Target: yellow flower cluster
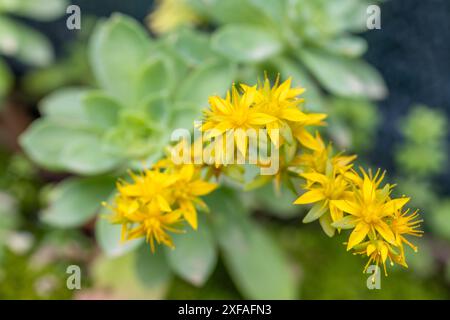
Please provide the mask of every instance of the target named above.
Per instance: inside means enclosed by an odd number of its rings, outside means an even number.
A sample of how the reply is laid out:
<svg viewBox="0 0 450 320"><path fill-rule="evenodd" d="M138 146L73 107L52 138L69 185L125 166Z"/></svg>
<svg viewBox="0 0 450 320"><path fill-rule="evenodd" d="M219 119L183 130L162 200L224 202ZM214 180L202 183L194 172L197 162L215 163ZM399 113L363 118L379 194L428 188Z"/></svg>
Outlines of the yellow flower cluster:
<svg viewBox="0 0 450 320"><path fill-rule="evenodd" d="M416 247L406 240L405 235L420 236L422 231L418 230L421 221L416 212L410 214L402 209L410 199L406 197L394 198L390 195L394 186L388 184L381 186L384 175L377 171L374 176L370 170L367 174L362 168L360 176L352 167L354 157L336 156L329 158L316 158L311 154L299 156L298 163L303 164L305 172L300 175L305 179L304 192L294 203L299 204L314 204L302 222L308 223L318 219L325 233L330 237L344 229L352 229L347 244L347 250L353 250L355 254L366 255L369 259L365 269L372 263L383 264L386 274L386 260L390 259L391 264L396 263L407 268L403 244L407 244L417 252ZM328 153L324 149L321 153Z"/></svg>
<svg viewBox="0 0 450 320"><path fill-rule="evenodd" d="M216 189L217 185L203 180L200 169L191 164L176 166L168 159L163 159L152 168L144 171L140 175L130 174L132 182L119 181L117 185L118 193L111 208L114 213L110 219L112 224L122 224L122 240L130 240L145 237L153 252L155 248L155 241L173 248L173 241L167 232L183 232L176 227L181 225L182 220L186 220L193 229L197 229L197 208L207 210L207 206L199 197L207 194Z"/></svg>
<svg viewBox="0 0 450 320"><path fill-rule="evenodd" d="M264 182L273 181L276 187L285 182L291 186L294 177L302 179L301 196L293 203L312 206L302 221L306 223L318 220L325 233L330 237L343 230L351 230L346 249L368 257L369 261L366 267L372 263L386 267L386 260L406 267L404 244L418 251L404 236L421 236L419 215L415 212L411 214L403 208L410 199L406 197L394 198L392 194L393 186L388 184L382 185L384 173L360 170L356 171L353 166L356 155L333 154L332 146L325 144L320 134L307 131L313 126L323 126L326 115L305 112L302 108L304 100L299 97L305 90L301 88L291 88L291 78L280 84L278 78L274 85L267 79L255 86L242 85L233 87L226 97L212 96L209 100L210 108L204 111L204 120L199 129L207 136L214 139L231 133L236 150L245 158L248 153L249 138L243 132L249 129L265 129L274 150L280 151L280 165L278 173L262 178ZM118 192L113 209L112 223L122 224L122 237L127 240L145 236L154 251L154 241L174 247L168 232L181 232L177 227L184 219L193 229L197 229L197 208L208 209L199 197L212 192L218 185L207 181L213 176L231 175L233 165L220 166L203 163L175 165L171 158L165 158L140 175L131 175L132 182L120 181L117 186ZM196 156L189 158L194 162Z"/></svg>
<svg viewBox="0 0 450 320"><path fill-rule="evenodd" d="M279 85L279 79L272 87L267 77L264 82L257 86L241 85L242 95L235 86L227 94L225 99L217 96L209 97L210 109L204 110L204 122L200 130L213 132L215 136L224 134L228 131L233 130L235 142L239 152L245 156L247 151L248 137L243 135L244 131L250 129L266 129L271 140L276 148L280 148L285 142L291 143L294 136L303 146L314 149L319 148L313 136L306 130L306 126L319 126L324 125L325 114L309 114L302 112L300 107L304 100L298 97L306 90L302 88L291 88L291 78Z"/></svg>

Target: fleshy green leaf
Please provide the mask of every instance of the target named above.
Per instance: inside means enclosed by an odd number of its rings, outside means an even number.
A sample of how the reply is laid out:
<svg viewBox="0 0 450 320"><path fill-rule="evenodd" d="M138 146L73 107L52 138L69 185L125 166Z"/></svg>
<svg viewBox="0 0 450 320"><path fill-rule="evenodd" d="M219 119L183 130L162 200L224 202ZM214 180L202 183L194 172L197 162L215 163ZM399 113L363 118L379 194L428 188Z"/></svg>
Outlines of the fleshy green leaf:
<svg viewBox="0 0 450 320"><path fill-rule="evenodd" d="M169 266L165 256L162 250L158 250L154 253L152 253L148 244L142 244L136 252L135 268L137 275L138 279L140 279L143 285L150 288L157 287L162 285L166 285L172 279L172 274Z"/></svg>
<svg viewBox="0 0 450 320"><path fill-rule="evenodd" d="M269 30L257 26L247 25L228 25L217 30L212 37L212 48L217 52L223 55L233 61L240 62L254 63L266 60L278 54L282 51L283 47L281 40Z"/></svg>
<svg viewBox="0 0 450 320"><path fill-rule="evenodd" d="M55 19L64 14L66 9L68 5L68 1L64 0L13 0L15 1L7 0L0 0L0 11L4 11L18 15L44 21Z"/></svg>
<svg viewBox="0 0 450 320"><path fill-rule="evenodd" d="M143 28L134 20L118 14L116 14L106 22L97 25L93 33L90 44L90 62L97 80L101 86L127 106L135 103L136 95L135 91L138 79L138 74L142 69L143 64L149 55L150 39Z"/></svg>
<svg viewBox="0 0 450 320"><path fill-rule="evenodd" d="M13 57L24 63L36 66L42 66L47 65L53 60L53 51L49 40L43 35L31 28L1 15L0 18L0 53L9 56Z"/></svg>
<svg viewBox="0 0 450 320"><path fill-rule="evenodd" d="M299 52L300 57L307 67L327 90L334 94L343 96L354 97L368 97L374 99L381 99L385 97L387 93L386 87L382 78L376 70L368 64L362 60L350 59L333 55L314 49L304 49Z"/></svg>
<svg viewBox="0 0 450 320"><path fill-rule="evenodd" d="M118 118L118 114L122 107L115 99L101 92L92 92L85 95L83 100L83 104L85 111L87 117L92 126L104 129L107 129L117 124Z"/></svg>
<svg viewBox="0 0 450 320"><path fill-rule="evenodd" d="M20 143L22 147L27 154L34 161L38 164L48 169L55 170L63 170L64 166L61 162L61 154L64 148L67 147L70 142L75 141L81 136L85 136L86 132L80 131L63 124L57 124L45 119L38 119L32 123L30 127L24 132L20 138Z"/></svg>
<svg viewBox="0 0 450 320"><path fill-rule="evenodd" d="M168 91L173 85L173 81L169 66L162 57L152 60L145 65L142 70L138 75L137 90L137 101L141 101L146 98L153 95Z"/></svg>
<svg viewBox="0 0 450 320"><path fill-rule="evenodd" d="M86 126L89 122L88 117L83 106L83 100L88 92L89 89L72 87L74 88L66 88L55 91L44 98L39 104L39 109L41 113L54 122L60 124L66 124L71 126L76 125Z"/></svg>
<svg viewBox="0 0 450 320"><path fill-rule="evenodd" d="M118 166L121 160L117 155L114 155L109 151L107 146L102 141L101 137L95 134L85 134L83 135L78 135L70 140L61 152L60 158L60 162L66 170L79 174L86 175L91 175L104 173L109 171Z"/></svg>
<svg viewBox="0 0 450 320"><path fill-rule="evenodd" d="M198 226L198 230L189 230L184 234L178 234L173 236L175 249L164 248L171 269L180 277L196 286L200 286L204 284L211 274L217 262L217 248L208 225L205 221L201 221Z"/></svg>
<svg viewBox="0 0 450 320"><path fill-rule="evenodd" d="M247 214L234 193L229 190L221 189L208 196L206 201L210 207L212 216L215 222L215 232L222 250L226 266L235 284L244 297L250 299L295 299L297 286L288 262L280 248L267 232L247 219Z"/></svg>
<svg viewBox="0 0 450 320"><path fill-rule="evenodd" d="M359 57L365 53L367 49L368 45L367 46L367 41L360 37L350 36L335 38L329 41L325 45L325 49L329 50L331 53L344 56L351 58Z"/></svg>
<svg viewBox="0 0 450 320"><path fill-rule="evenodd" d="M171 110L169 103L169 95L165 91L148 96L142 103L141 107L153 122L158 125L165 129L165 124L166 125L169 119L170 112L173 112L173 106Z"/></svg>
<svg viewBox="0 0 450 320"><path fill-rule="evenodd" d="M235 73L235 67L223 61L216 61L204 65L189 74L180 87L176 96L176 100L186 104L189 103L198 106L199 111L208 105L208 96L215 95L223 96L229 88L234 79Z"/></svg>
<svg viewBox="0 0 450 320"><path fill-rule="evenodd" d="M52 192L49 206L43 210L41 218L46 223L56 227L68 228L81 226L96 214L101 204L101 202L108 198L114 187L114 183L115 179L111 177L97 177L93 178L73 178L66 180L55 187Z"/></svg>
<svg viewBox="0 0 450 320"><path fill-rule="evenodd" d="M201 113L200 109L197 104L181 103L181 102L174 105L173 109L171 111L170 124L170 128L176 129L181 128L188 129L188 130L192 129L194 125L194 121L201 119Z"/></svg>
<svg viewBox="0 0 450 320"><path fill-rule="evenodd" d="M203 63L206 61L215 57L215 53L213 53L210 47L209 35L202 33L193 29L187 28L183 28L169 39L172 41L174 47L187 64L192 65L198 65Z"/></svg>
<svg viewBox="0 0 450 320"><path fill-rule="evenodd" d="M111 152L108 145L104 142L98 133L77 128L73 128L64 123L58 124L43 118L35 121L20 138L21 145L27 154L38 164L50 170L64 170L80 174L92 175L106 172L117 166L121 160L119 156Z"/></svg>

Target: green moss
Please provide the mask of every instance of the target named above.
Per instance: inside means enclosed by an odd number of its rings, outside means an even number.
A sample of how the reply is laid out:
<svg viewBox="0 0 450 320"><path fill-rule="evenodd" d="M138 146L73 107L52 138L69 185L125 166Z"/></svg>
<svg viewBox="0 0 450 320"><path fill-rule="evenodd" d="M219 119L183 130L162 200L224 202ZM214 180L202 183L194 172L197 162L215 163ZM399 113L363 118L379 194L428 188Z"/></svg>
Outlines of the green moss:
<svg viewBox="0 0 450 320"><path fill-rule="evenodd" d="M61 263L57 263L51 264L41 269L36 270L31 267L28 255L20 256L13 253L5 249L2 266L0 264L0 299L71 299L73 292L66 288L66 270L67 264Z"/></svg>

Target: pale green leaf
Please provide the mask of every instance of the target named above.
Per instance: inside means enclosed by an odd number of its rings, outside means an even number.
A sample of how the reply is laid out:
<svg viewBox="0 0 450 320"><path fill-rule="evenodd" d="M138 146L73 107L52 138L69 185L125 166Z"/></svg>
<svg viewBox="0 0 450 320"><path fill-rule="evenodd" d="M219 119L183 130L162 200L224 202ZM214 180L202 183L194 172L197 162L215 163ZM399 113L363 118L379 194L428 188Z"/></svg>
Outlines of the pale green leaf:
<svg viewBox="0 0 450 320"><path fill-rule="evenodd" d="M299 56L308 68L326 89L332 93L338 95L352 97L368 97L374 99L381 99L385 97L387 93L387 89L381 76L376 70L364 61L355 59L350 59L333 55L314 49L304 49L299 52Z"/></svg>
<svg viewBox="0 0 450 320"><path fill-rule="evenodd" d="M212 37L212 47L216 52L221 54L233 61L240 62L254 63L266 60L278 54L284 49L280 39L268 29L263 28L256 26L241 24L243 25L235 25L228 25L217 30Z"/></svg>
<svg viewBox="0 0 450 320"><path fill-rule="evenodd" d="M73 178L66 180L55 187L52 192L49 206L42 211L41 219L46 223L55 227L68 228L81 226L94 216L100 207L102 201L107 200L114 187L115 178L106 177L80 178Z"/></svg>
<svg viewBox="0 0 450 320"><path fill-rule="evenodd" d="M64 14L68 5L68 1L66 0L8 0L0 0L0 12L3 11L26 17L33 18L33 19L46 21L54 19Z"/></svg>
<svg viewBox="0 0 450 320"><path fill-rule="evenodd" d="M83 101L83 105L85 113L89 120L92 126L103 129L107 129L117 124L118 120L118 115L122 107L115 99L107 95L102 92L98 92L94 91L89 93L84 96Z"/></svg>
<svg viewBox="0 0 450 320"><path fill-rule="evenodd" d="M72 126L75 125L85 126L89 124L89 120L83 105L83 100L88 92L87 88L70 87L68 88L64 88L53 92L40 101L39 105L39 109L41 113L54 122L60 124L64 124Z"/></svg>
<svg viewBox="0 0 450 320"><path fill-rule="evenodd" d="M135 104L136 95L135 91L138 79L138 73L141 72L143 64L149 55L150 45L150 39L143 28L135 20L119 14L115 14L114 16L105 22L98 24L93 33L89 48L91 66L98 82L110 94L117 98L126 106Z"/></svg>
<svg viewBox="0 0 450 320"><path fill-rule="evenodd" d="M17 22L5 16L0 15L0 53L12 57L24 63L36 66L44 66L49 64L53 59L53 50L49 41L46 37L33 29L23 24Z"/></svg>
<svg viewBox="0 0 450 320"><path fill-rule="evenodd" d="M203 65L189 74L183 82L178 91L176 96L176 100L185 104L189 103L197 106L199 111L208 105L208 97L214 95L224 96L227 90L230 88L235 76L235 70L234 66L221 60Z"/></svg>
<svg viewBox="0 0 450 320"><path fill-rule="evenodd" d="M249 221L244 209L236 196L232 191L225 189L220 189L207 197L207 202L211 210L211 215L214 219L215 232L222 250L225 264L235 285L246 299L295 299L297 288L296 280L285 255L277 244L265 230Z"/></svg>
<svg viewBox="0 0 450 320"><path fill-rule="evenodd" d="M204 219L199 220L198 230L189 230L184 234L179 234L173 235L175 249L164 248L171 269L180 277L194 285L201 286L205 283L211 274L217 262L217 248L215 242L208 225Z"/></svg>

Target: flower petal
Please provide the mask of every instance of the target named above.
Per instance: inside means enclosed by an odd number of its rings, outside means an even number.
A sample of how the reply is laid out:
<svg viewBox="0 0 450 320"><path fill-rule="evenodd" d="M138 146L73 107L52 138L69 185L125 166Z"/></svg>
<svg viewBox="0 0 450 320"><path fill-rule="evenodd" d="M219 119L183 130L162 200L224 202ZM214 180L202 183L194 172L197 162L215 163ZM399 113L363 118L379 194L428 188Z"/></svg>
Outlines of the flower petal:
<svg viewBox="0 0 450 320"><path fill-rule="evenodd" d="M358 223L350 236L347 247L347 251L351 249L362 241L364 240L364 239L367 235L370 229L370 228L367 224L363 223Z"/></svg>
<svg viewBox="0 0 450 320"><path fill-rule="evenodd" d="M286 108L281 111L280 118L291 121L296 122L300 122L305 121L305 120L307 116L302 112L296 108Z"/></svg>
<svg viewBox="0 0 450 320"><path fill-rule="evenodd" d="M345 212L346 212L355 216L360 216L360 214L359 205L358 205L355 203L348 200L332 200L331 203L333 205Z"/></svg>
<svg viewBox="0 0 450 320"><path fill-rule="evenodd" d="M328 180L326 176L322 174L313 172L314 173L305 173L300 175L305 178L305 179L313 182L317 182L323 185L327 184L328 182Z"/></svg>
<svg viewBox="0 0 450 320"><path fill-rule="evenodd" d="M197 196L199 196L208 194L217 188L217 184L211 183L204 181L199 180L194 182L189 185L191 194Z"/></svg>
<svg viewBox="0 0 450 320"><path fill-rule="evenodd" d="M383 215L389 215L402 208L410 199L411 198L403 197L405 198L400 198L391 200L387 202L383 205L383 210L382 208Z"/></svg>
<svg viewBox="0 0 450 320"><path fill-rule="evenodd" d="M304 146L312 150L315 150L320 151L322 148L321 144L304 128L299 128L301 129L295 129L294 134L294 135L299 142Z"/></svg>
<svg viewBox="0 0 450 320"><path fill-rule="evenodd" d="M307 204L317 202L326 198L322 191L318 190L312 190L305 193L296 200L295 200L294 204Z"/></svg>
<svg viewBox="0 0 450 320"><path fill-rule="evenodd" d="M377 232L387 241L395 245L396 243L394 234L388 225L384 222L380 220L375 226L374 226Z"/></svg>

